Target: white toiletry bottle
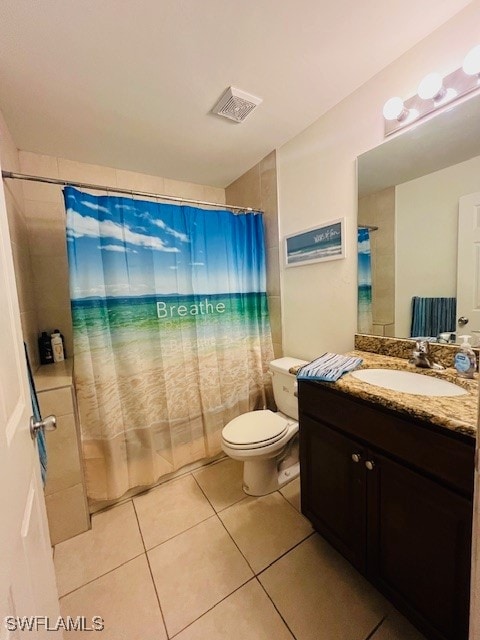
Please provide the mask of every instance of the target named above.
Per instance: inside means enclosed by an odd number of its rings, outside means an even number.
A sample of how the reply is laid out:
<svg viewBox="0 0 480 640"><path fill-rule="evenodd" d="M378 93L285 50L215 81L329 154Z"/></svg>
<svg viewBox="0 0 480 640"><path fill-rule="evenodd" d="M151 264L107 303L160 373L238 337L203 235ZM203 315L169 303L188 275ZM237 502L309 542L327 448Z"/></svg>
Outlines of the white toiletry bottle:
<svg viewBox="0 0 480 640"><path fill-rule="evenodd" d="M63 342L61 336L59 332L55 332L51 334L51 341L53 354L54 362L60 362L64 360L64 355Z"/></svg>
<svg viewBox="0 0 480 640"><path fill-rule="evenodd" d="M476 369L476 356L469 342L470 336L468 335L462 335L463 343L460 348L460 351L455 355L454 364L459 376L466 378L473 378L473 375Z"/></svg>

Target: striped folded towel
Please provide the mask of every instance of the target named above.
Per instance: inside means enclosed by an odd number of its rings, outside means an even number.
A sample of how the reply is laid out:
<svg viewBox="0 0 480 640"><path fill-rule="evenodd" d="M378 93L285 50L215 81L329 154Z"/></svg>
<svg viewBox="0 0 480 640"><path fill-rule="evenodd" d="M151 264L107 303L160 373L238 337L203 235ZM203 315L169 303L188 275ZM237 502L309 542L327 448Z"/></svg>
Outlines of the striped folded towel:
<svg viewBox="0 0 480 640"><path fill-rule="evenodd" d="M302 380L313 380L334 382L339 379L342 375L357 368L363 361L360 357L346 356L327 352L300 369L297 374L297 379Z"/></svg>

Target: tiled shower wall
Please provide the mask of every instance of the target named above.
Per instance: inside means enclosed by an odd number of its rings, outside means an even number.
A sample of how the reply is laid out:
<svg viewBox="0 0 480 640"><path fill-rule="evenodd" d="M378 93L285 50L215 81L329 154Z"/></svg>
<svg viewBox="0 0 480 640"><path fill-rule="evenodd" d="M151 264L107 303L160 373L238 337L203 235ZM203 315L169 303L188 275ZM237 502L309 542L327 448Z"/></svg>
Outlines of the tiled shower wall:
<svg viewBox="0 0 480 640"><path fill-rule="evenodd" d="M38 319L39 330L52 330L58 327L65 336L67 355L72 353L73 346L68 279L68 267L66 249L65 226L66 219L61 186L31 182L22 183L33 273L33 283ZM22 173L100 185L162 194L219 203L225 203L225 189L184 182L117 169L83 163L55 157L20 151L20 169Z"/></svg>
<svg viewBox="0 0 480 640"><path fill-rule="evenodd" d="M272 151L269 155L226 188L226 204L249 207L263 210L266 236L267 264L267 291L275 358L283 356L282 341L280 278L279 267L279 239L276 152Z"/></svg>
<svg viewBox="0 0 480 640"><path fill-rule="evenodd" d="M4 189L15 274L23 336L27 346L32 366L34 370L38 365L37 330L37 317L33 281L33 275L28 238L28 230L22 186L20 182L7 180L4 183ZM2 169L16 172L20 171L19 154L1 113L0 114L0 156Z"/></svg>

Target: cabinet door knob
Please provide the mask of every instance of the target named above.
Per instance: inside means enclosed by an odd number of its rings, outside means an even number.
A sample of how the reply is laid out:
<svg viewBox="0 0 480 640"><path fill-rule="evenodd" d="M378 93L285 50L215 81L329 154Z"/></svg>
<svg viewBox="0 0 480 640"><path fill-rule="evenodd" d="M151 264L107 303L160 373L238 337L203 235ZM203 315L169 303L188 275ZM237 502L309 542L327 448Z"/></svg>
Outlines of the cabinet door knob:
<svg viewBox="0 0 480 640"><path fill-rule="evenodd" d="M361 454L357 453L353 453L351 457L353 461L353 462L357 463L361 461Z"/></svg>
<svg viewBox="0 0 480 640"><path fill-rule="evenodd" d="M375 465L374 461L371 460L367 460L365 463L366 468L370 471L371 471L374 469Z"/></svg>

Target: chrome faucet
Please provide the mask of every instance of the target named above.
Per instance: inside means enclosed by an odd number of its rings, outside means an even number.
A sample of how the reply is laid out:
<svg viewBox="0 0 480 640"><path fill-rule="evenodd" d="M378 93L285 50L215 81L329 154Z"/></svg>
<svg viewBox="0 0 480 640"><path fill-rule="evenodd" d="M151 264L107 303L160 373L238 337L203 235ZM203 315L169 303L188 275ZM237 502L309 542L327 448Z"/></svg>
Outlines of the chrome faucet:
<svg viewBox="0 0 480 640"><path fill-rule="evenodd" d="M438 363L430 352L430 345L428 341L424 340L417 340L410 358L409 363L421 368L426 368L438 370L443 370L445 367Z"/></svg>

